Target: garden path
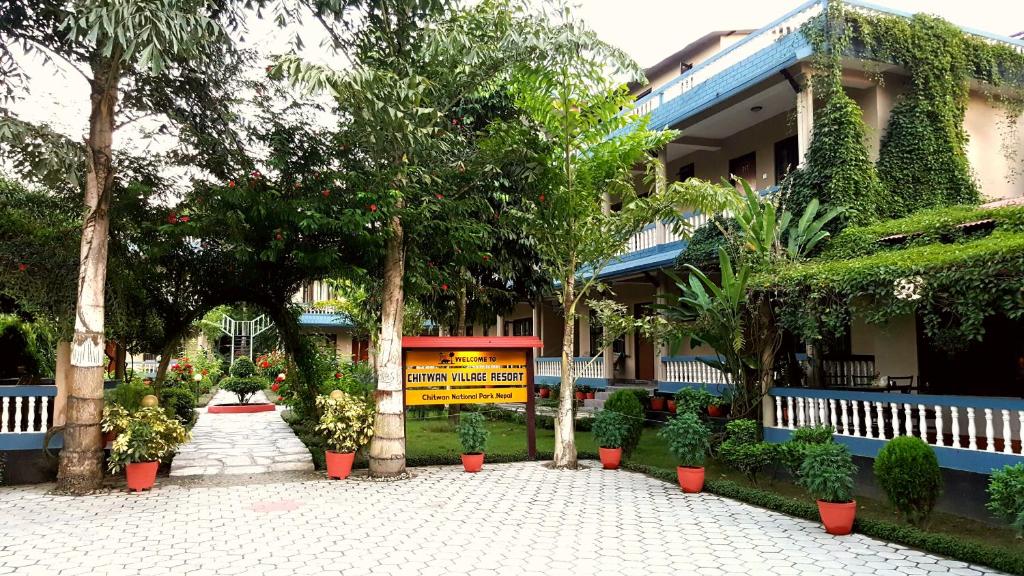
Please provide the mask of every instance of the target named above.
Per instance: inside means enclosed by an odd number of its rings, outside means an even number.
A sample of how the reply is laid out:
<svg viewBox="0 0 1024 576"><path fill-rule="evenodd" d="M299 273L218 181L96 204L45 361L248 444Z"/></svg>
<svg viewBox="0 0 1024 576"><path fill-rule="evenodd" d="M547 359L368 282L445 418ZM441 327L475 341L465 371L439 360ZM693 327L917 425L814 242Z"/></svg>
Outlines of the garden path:
<svg viewBox="0 0 1024 576"><path fill-rule="evenodd" d="M279 406L277 411L246 414L209 414L206 409L199 410L199 417L192 431L192 441L180 447L172 463L170 476L249 474L269 472L313 470L314 466L309 451L282 419ZM208 404L229 403L237 401L234 394L221 389ZM251 402L268 402L263 392L258 392Z"/></svg>

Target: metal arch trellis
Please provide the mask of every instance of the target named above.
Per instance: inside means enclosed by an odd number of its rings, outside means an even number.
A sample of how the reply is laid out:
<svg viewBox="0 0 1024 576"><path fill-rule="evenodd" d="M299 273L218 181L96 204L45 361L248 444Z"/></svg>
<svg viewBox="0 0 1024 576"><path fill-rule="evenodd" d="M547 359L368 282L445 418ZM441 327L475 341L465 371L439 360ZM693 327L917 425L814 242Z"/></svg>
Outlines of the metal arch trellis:
<svg viewBox="0 0 1024 576"><path fill-rule="evenodd" d="M228 316L222 316L220 328L222 332L230 337L231 341L231 362L233 363L236 358L236 338L248 339L248 355L251 361L253 358L253 341L255 337L269 329L273 323L266 315L261 315L251 320L236 320Z"/></svg>

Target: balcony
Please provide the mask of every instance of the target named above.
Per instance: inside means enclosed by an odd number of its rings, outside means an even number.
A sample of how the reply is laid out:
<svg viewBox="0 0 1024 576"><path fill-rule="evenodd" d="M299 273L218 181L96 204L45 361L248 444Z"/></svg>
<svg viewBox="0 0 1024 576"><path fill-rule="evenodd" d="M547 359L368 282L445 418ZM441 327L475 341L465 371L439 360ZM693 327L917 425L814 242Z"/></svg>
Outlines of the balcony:
<svg viewBox="0 0 1024 576"><path fill-rule="evenodd" d="M603 356L599 355L595 357L573 357L572 362L572 377L576 385L584 385L599 389L607 388L610 378L607 373ZM561 382L561 357L542 357L535 360L535 383L539 385L555 385Z"/></svg>

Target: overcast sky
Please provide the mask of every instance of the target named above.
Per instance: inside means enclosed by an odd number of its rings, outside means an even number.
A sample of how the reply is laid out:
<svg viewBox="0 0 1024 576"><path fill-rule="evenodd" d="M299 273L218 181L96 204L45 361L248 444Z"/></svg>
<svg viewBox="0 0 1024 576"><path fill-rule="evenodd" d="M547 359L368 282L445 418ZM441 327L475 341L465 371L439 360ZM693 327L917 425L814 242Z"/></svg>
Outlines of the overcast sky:
<svg viewBox="0 0 1024 576"><path fill-rule="evenodd" d="M799 0L715 0L711 1L679 0L579 0L579 13L602 38L626 51L643 66L649 66L678 50L693 40L712 30L756 29L765 25L799 5ZM78 139L84 129L84 121L88 116L87 88L83 79L74 73L56 74L49 68L34 69L31 96L16 106L17 112L30 121L48 121L60 130ZM957 24L1007 36L1024 29L1024 0L879 0L882 4L908 12L926 11L937 14ZM266 22L259 22L252 25L252 41L267 52L282 52L287 46L287 35ZM305 56L317 59L317 39L323 36L312 18L303 24L307 29L303 34L309 46ZM118 133L119 144L125 145L130 134ZM134 144L145 146L147 142Z"/></svg>

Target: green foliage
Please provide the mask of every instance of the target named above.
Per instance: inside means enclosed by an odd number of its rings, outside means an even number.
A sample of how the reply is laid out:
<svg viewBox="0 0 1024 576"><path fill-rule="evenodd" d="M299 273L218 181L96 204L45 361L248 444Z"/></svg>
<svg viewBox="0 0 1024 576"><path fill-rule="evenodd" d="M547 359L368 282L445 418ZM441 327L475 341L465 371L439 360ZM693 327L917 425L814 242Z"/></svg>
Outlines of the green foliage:
<svg viewBox="0 0 1024 576"><path fill-rule="evenodd" d="M671 452L682 467L702 467L710 448L710 430L697 415L691 412L686 412L669 420L658 433L659 437L665 439Z"/></svg>
<svg viewBox="0 0 1024 576"><path fill-rule="evenodd" d="M1010 523L1020 534L1024 535L1024 464L1019 463L1014 465L1008 465L992 472L987 489L989 500L986 506L992 513Z"/></svg>
<svg viewBox="0 0 1024 576"><path fill-rule="evenodd" d="M715 396L710 393L705 386L700 388L684 387L679 390L675 393L676 410L677 414L692 413L697 415L702 418L706 417L708 406L712 404L715 400Z"/></svg>
<svg viewBox="0 0 1024 576"><path fill-rule="evenodd" d="M942 478L934 450L920 438L909 436L902 436L891 440L879 451L874 463L874 473L879 486L883 489L892 505L911 524L920 526L926 523L942 490Z"/></svg>
<svg viewBox="0 0 1024 576"><path fill-rule="evenodd" d="M373 405L362 398L343 393L339 397L317 396L316 403L321 415L316 431L322 434L327 446L335 452L348 453L355 452L370 441L374 431L374 419L375 413Z"/></svg>
<svg viewBox="0 0 1024 576"><path fill-rule="evenodd" d="M799 478L800 470L805 459L807 451L810 446L832 442L833 438L833 431L830 425L818 425L798 428L794 430L790 439L783 443L777 445L778 458L794 480Z"/></svg>
<svg viewBox="0 0 1024 576"><path fill-rule="evenodd" d="M118 472L128 463L146 462L163 459L173 453L180 444L188 441L189 433L177 419L170 417L160 407L145 407L126 415L115 410L116 415L105 409L103 428L119 430L119 434L113 443L108 463L111 472Z"/></svg>
<svg viewBox="0 0 1024 576"><path fill-rule="evenodd" d="M777 453L777 445L772 444L758 440L760 427L757 421L749 419L738 419L730 422L726 425L726 438L718 448L718 456L725 464L742 473L752 482L756 484L758 474L766 467L774 463Z"/></svg>
<svg viewBox="0 0 1024 576"><path fill-rule="evenodd" d="M184 426L189 427L195 422L196 415L195 410L196 398L193 392L187 387L180 385L161 387L159 395L160 405L174 415Z"/></svg>
<svg viewBox="0 0 1024 576"><path fill-rule="evenodd" d="M127 411L134 411L141 407L141 401L143 397L154 393L154 389L137 381L131 380L119 383L114 389L105 390L104 395L104 403L106 406L115 405L122 407Z"/></svg>
<svg viewBox="0 0 1024 576"><path fill-rule="evenodd" d="M603 448L622 448L629 438L632 432L632 426L630 421L620 413L606 410L601 410L595 415L592 428L595 439L599 446Z"/></svg>
<svg viewBox="0 0 1024 576"><path fill-rule="evenodd" d="M0 368L0 377L37 376L52 376L55 368L54 353L56 342L50 330L40 323L27 322L12 314L0 314L0 350L4 350L4 361Z"/></svg>
<svg viewBox="0 0 1024 576"><path fill-rule="evenodd" d="M257 368L253 361L247 357L243 356L235 360L230 369L230 375L234 377L250 377L256 375L257 371Z"/></svg>
<svg viewBox="0 0 1024 576"><path fill-rule="evenodd" d="M486 427L485 419L482 413L476 412L468 412L460 415L459 423L456 429L464 454L477 454L485 452L489 433Z"/></svg>
<svg viewBox="0 0 1024 576"><path fill-rule="evenodd" d="M845 503L853 501L854 476L857 470L850 453L844 444L829 442L809 444L805 448L803 462L799 469L799 481L815 499L832 503Z"/></svg>
<svg viewBox="0 0 1024 576"><path fill-rule="evenodd" d="M702 226L695 230L690 240L675 262L676 268L683 268L687 265L691 265L699 269L708 270L717 268L719 261L719 249L724 248L732 261L738 258L738 247L735 240L739 232L739 226L735 218L719 214Z"/></svg>
<svg viewBox="0 0 1024 576"><path fill-rule="evenodd" d="M603 410L609 412L614 412L623 416L629 424L629 432L621 446L625 456L631 454L638 444L643 430L645 412L636 392L627 389L614 391L605 402Z"/></svg>

